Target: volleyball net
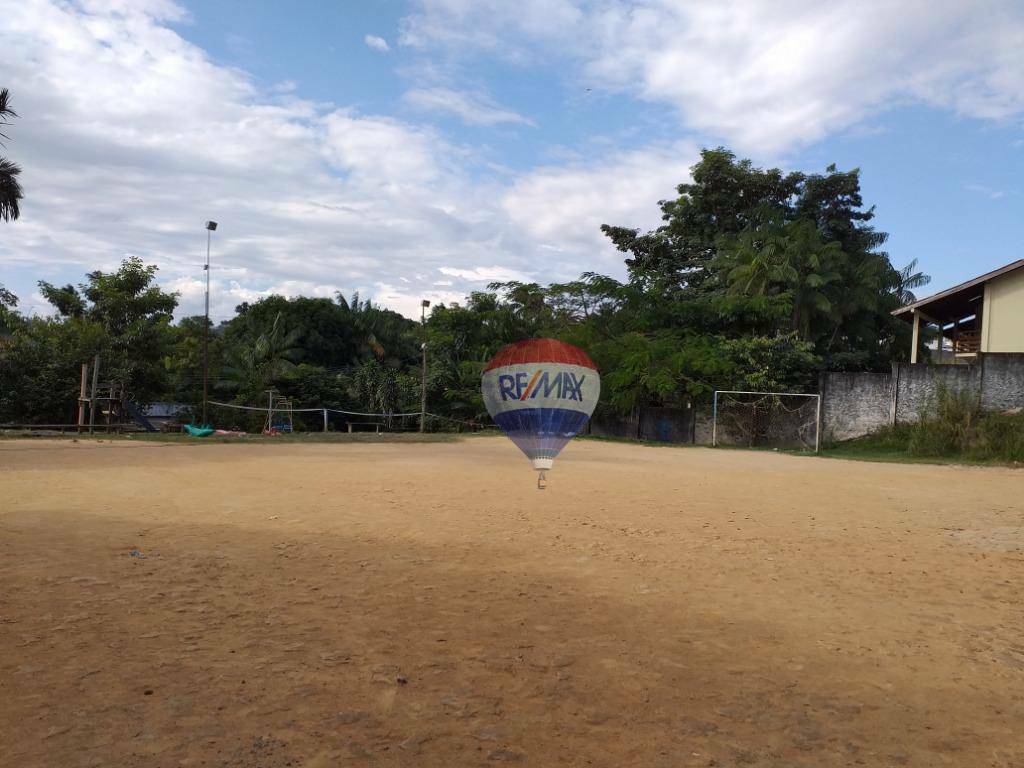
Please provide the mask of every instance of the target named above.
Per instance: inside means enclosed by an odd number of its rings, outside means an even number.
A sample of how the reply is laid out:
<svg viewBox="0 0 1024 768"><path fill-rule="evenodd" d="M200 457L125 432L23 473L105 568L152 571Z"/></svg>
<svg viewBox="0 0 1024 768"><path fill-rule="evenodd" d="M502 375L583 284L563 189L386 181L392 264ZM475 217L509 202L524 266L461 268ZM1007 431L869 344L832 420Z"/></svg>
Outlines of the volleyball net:
<svg viewBox="0 0 1024 768"><path fill-rule="evenodd" d="M366 412L328 406L300 407L283 398L276 398L265 406L243 405L218 401L208 401L211 416L219 428L240 432L273 434L295 432L410 432L420 430L421 417L425 430L464 432L494 429L494 425L427 412Z"/></svg>

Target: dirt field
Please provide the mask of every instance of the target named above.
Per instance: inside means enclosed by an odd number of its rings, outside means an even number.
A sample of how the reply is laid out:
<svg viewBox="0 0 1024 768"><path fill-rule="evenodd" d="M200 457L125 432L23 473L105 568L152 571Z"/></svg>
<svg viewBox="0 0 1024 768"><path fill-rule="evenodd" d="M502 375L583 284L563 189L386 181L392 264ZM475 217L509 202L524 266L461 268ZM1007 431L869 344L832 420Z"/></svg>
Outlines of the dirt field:
<svg viewBox="0 0 1024 768"><path fill-rule="evenodd" d="M80 766L534 766L1024 766L1024 471L872 464L734 451L658 448L582 442L569 446L541 493L525 460L501 437L431 445L156 445L43 441L0 444L0 766Z"/></svg>

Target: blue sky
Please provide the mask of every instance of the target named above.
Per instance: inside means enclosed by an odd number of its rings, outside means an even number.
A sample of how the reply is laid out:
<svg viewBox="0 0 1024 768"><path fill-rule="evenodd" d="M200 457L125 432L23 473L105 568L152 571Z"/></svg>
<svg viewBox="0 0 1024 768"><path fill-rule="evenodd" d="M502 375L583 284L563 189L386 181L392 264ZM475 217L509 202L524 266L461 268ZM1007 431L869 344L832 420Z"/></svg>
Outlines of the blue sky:
<svg viewBox="0 0 1024 768"><path fill-rule="evenodd" d="M888 248L897 267L917 257L936 290L1023 256L1019 239L1024 207L1024 7L1015 2L787 3L644 0L430 0L317 3L172 2L168 0L86 0L71 2L0 0L0 64L20 115L6 151L24 167L24 213L0 242L0 279L21 297L24 310L42 309L34 281L77 282L88 269L113 268L128 253L160 266L160 282L181 294L183 315L202 305L203 220L221 221L214 244L214 314L224 317L237 303L271 293L325 295L356 290L411 315L422 297L451 302L495 279L563 280L588 269L622 276L622 260L597 231L602 222L651 228L658 223L657 199L670 196L703 146L725 145L759 165L818 172L834 161L841 169L860 167L865 201L878 207L876 225L891 235Z"/></svg>

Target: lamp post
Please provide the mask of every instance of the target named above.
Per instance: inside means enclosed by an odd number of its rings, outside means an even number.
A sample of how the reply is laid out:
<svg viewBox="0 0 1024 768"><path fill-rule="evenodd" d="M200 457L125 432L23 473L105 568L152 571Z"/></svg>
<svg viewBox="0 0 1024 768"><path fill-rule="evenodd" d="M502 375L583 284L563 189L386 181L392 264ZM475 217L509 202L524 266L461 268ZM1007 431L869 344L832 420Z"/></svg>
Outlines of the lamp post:
<svg viewBox="0 0 1024 768"><path fill-rule="evenodd" d="M210 320L209 316L210 298L210 249L212 232L217 229L217 221L207 221L204 226L207 231L207 252L204 270L206 274L205 315L203 342L203 392L202 423L204 427L208 424L207 415L208 385L208 341Z"/></svg>
<svg viewBox="0 0 1024 768"><path fill-rule="evenodd" d="M425 433L426 395L427 357L427 346L425 334L425 310L431 305L429 300L423 299L421 302L421 331L423 339L421 346L422 369L421 372L421 402L420 433Z"/></svg>

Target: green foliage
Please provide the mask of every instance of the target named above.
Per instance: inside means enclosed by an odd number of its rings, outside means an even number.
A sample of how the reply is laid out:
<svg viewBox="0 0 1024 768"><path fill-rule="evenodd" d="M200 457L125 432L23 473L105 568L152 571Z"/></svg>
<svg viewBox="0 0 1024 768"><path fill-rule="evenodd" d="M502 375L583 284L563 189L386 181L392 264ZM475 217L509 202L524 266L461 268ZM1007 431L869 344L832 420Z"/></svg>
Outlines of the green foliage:
<svg viewBox="0 0 1024 768"><path fill-rule="evenodd" d="M692 169L693 183L680 185L678 198L661 203L663 225L646 235L629 228L606 226L602 228L620 250L626 252L631 282L673 302L675 308L662 314L675 315L693 330L730 337L797 332L801 339L812 342L825 367L883 369L893 359L902 359L909 338L906 326L889 314L905 300L908 290L927 283L927 277L914 271L914 263L900 273L881 249L888 237L869 226L875 211L863 207L857 170L841 172L830 166L824 174L783 173L777 169L761 170L723 149L702 151L701 161ZM688 312L682 305L704 310L700 315Z"/></svg>
<svg viewBox="0 0 1024 768"><path fill-rule="evenodd" d="M97 323L81 318L73 318L65 321L34 317L19 322L8 337L0 342L0 422L35 423L71 423L75 421L80 380L81 363L107 348L108 340L104 329Z"/></svg>
<svg viewBox="0 0 1024 768"><path fill-rule="evenodd" d="M101 378L105 381L121 382L133 398L142 403L150 402L163 393L166 387L164 357L171 346L173 334L170 327L173 311L177 305L177 294L163 292L155 283L157 269L155 265L146 266L138 257L129 257L123 261L118 271L108 274L97 270L86 275L86 281L77 288L71 285L58 288L44 281L39 282L41 293L67 321L82 321L96 325L103 330L104 342L98 352L101 357ZM91 356L86 349L78 350L82 363Z"/></svg>
<svg viewBox="0 0 1024 768"><path fill-rule="evenodd" d="M171 329L172 336L168 351L163 360L167 392L164 400L196 406L197 411L201 406L203 386L203 339L206 322L204 315L184 317ZM208 343L210 381L215 382L219 381L222 364L222 340L211 328Z"/></svg>
<svg viewBox="0 0 1024 768"><path fill-rule="evenodd" d="M18 297L6 288L1 282L0 284L0 339L9 335L21 319L17 311Z"/></svg>
<svg viewBox="0 0 1024 768"><path fill-rule="evenodd" d="M299 343L302 333L300 328L287 329L282 313L278 312L267 327L260 328L258 319L246 317L249 332L244 339L230 346L225 355L222 371L222 386L234 393L239 403L258 401L264 391L290 376L297 368L297 362L304 351Z"/></svg>
<svg viewBox="0 0 1024 768"><path fill-rule="evenodd" d="M165 355L172 345L171 314L176 305L176 295L163 292L154 284L156 267L143 265L139 258L127 258L116 273L92 272L82 286L57 288L41 281L41 291L59 313L56 319L22 318L14 312L12 302L4 300L4 336L0 344L0 421L47 423L71 423L74 419L79 391L80 365L100 355L100 382L121 382L132 397L145 404L166 393Z"/></svg>
<svg viewBox="0 0 1024 768"><path fill-rule="evenodd" d="M388 414L385 423L389 427L394 423L390 414L417 411L419 404L419 383L416 377L375 360L367 360L352 374L346 378L350 395L371 413L381 413Z"/></svg>
<svg viewBox="0 0 1024 768"><path fill-rule="evenodd" d="M811 343L800 340L794 332L793 334L770 337L747 337L725 341L723 350L728 361L732 388L751 391L787 391L791 392L812 391L814 387L814 378L820 362Z"/></svg>
<svg viewBox="0 0 1024 768"><path fill-rule="evenodd" d="M1024 413L1019 412L1014 414L999 414L991 413L983 415L977 423L977 432L971 455L978 459L1024 463Z"/></svg>

